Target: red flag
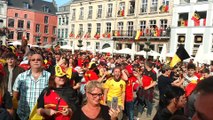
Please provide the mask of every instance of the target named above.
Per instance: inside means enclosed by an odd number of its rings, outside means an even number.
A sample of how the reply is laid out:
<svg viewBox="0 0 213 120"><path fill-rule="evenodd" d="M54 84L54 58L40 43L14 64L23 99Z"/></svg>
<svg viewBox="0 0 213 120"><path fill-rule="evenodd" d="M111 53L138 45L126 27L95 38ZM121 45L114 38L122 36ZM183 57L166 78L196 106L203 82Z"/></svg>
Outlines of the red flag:
<svg viewBox="0 0 213 120"><path fill-rule="evenodd" d="M111 34L109 32L107 35L107 38L110 38L111 36Z"/></svg>

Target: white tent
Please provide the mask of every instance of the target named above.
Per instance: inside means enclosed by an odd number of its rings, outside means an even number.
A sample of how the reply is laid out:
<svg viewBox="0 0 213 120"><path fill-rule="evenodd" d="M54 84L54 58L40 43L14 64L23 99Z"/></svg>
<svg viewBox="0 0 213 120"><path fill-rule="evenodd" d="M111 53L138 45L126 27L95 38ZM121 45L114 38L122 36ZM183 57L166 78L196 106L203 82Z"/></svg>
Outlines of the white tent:
<svg viewBox="0 0 213 120"><path fill-rule="evenodd" d="M69 45L65 45L60 47L62 49L72 50L71 49L73 48Z"/></svg>
<svg viewBox="0 0 213 120"><path fill-rule="evenodd" d="M166 61L166 58L167 48L166 44L163 44L163 49L162 47L161 53L159 59L161 61Z"/></svg>
<svg viewBox="0 0 213 120"><path fill-rule="evenodd" d="M8 44L16 46L17 45L21 45L21 41L15 41L11 43Z"/></svg>
<svg viewBox="0 0 213 120"><path fill-rule="evenodd" d="M202 63L204 58L204 56L203 45L200 45L194 59L194 62L197 63L197 62ZM207 57L208 57L208 56L207 55Z"/></svg>
<svg viewBox="0 0 213 120"><path fill-rule="evenodd" d="M154 56L155 57L160 56L160 53L159 53L155 51L152 50L148 52L149 57L150 56Z"/></svg>
<svg viewBox="0 0 213 120"><path fill-rule="evenodd" d="M112 53L116 53L118 51L116 50L111 47L106 47L108 48L105 48L99 51L99 52L104 53L108 53L106 52Z"/></svg>
<svg viewBox="0 0 213 120"><path fill-rule="evenodd" d="M136 55L141 55L145 56L146 54L147 53L143 50L138 52L137 51Z"/></svg>
<svg viewBox="0 0 213 120"><path fill-rule="evenodd" d="M135 54L135 51L129 48L126 48L119 50L114 53L123 54L131 54L129 55Z"/></svg>

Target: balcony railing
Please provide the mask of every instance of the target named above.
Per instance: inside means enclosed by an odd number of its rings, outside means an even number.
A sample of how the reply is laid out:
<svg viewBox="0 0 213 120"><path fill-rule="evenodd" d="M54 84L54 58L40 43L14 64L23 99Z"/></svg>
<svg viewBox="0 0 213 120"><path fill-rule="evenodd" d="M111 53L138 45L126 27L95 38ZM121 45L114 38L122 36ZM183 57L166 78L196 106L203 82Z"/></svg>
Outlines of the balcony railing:
<svg viewBox="0 0 213 120"><path fill-rule="evenodd" d="M76 18L74 15L71 20L75 20Z"/></svg>
<svg viewBox="0 0 213 120"><path fill-rule="evenodd" d="M88 17L88 19L92 19L92 14L89 14Z"/></svg>
<svg viewBox="0 0 213 120"><path fill-rule="evenodd" d="M147 12L147 8L140 8L140 14L146 14Z"/></svg>
<svg viewBox="0 0 213 120"><path fill-rule="evenodd" d="M112 12L107 12L106 18L112 17Z"/></svg>
<svg viewBox="0 0 213 120"><path fill-rule="evenodd" d="M81 15L80 17L79 15L79 20L83 20L83 17L85 17Z"/></svg>
<svg viewBox="0 0 213 120"><path fill-rule="evenodd" d="M112 37L119 37L117 38L122 37L128 37L126 38L131 37L135 37L138 33L139 31L140 33L140 37L149 37L147 36L152 37L170 37L170 28L164 29L156 29L152 28L154 29L146 28L148 29L144 29L140 31L139 30L135 31L137 30L130 31L126 30L127 31L123 30L113 30L112 33Z"/></svg>

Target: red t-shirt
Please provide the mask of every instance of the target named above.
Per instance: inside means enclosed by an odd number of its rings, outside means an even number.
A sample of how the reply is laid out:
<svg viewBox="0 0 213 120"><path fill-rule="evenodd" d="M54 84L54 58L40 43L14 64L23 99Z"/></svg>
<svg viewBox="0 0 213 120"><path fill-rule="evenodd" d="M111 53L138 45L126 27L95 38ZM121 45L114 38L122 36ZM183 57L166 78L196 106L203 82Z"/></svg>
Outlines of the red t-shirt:
<svg viewBox="0 0 213 120"><path fill-rule="evenodd" d="M154 70L148 71L145 69L144 74L143 72L142 83L143 87L142 85L143 88L148 87L154 80L155 82L157 77L155 71Z"/></svg>
<svg viewBox="0 0 213 120"><path fill-rule="evenodd" d="M56 107L58 103L59 99L61 99L58 106L58 111L59 111L56 115L55 113L55 120L70 120L70 116L69 115L65 116L60 113L60 111L64 111L63 110L63 108L68 108L68 104L61 98L59 96L54 90L51 90L49 95L48 96L44 95L44 108L49 109L57 110L56 109Z"/></svg>
<svg viewBox="0 0 213 120"><path fill-rule="evenodd" d="M128 78L128 81L126 83L126 88L125 101L129 102L127 101L133 101L133 83L138 79L134 76L130 76L132 77Z"/></svg>
<svg viewBox="0 0 213 120"><path fill-rule="evenodd" d="M99 78L99 76L92 70L90 70L86 72L84 77L85 77L86 82L93 80L98 80Z"/></svg>

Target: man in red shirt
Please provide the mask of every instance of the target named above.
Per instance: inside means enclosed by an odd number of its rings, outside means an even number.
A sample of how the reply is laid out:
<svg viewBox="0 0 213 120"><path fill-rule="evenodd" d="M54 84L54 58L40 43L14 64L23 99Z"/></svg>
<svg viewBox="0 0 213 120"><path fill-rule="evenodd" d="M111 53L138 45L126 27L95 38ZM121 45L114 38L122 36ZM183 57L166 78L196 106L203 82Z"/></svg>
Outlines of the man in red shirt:
<svg viewBox="0 0 213 120"><path fill-rule="evenodd" d="M133 120L134 118L134 106L133 91L133 87L134 81L135 83L137 79L133 74L133 69L132 65L127 65L126 68L128 76L128 80L126 82L126 86L125 101L125 110L129 119L129 120Z"/></svg>
<svg viewBox="0 0 213 120"><path fill-rule="evenodd" d="M143 104L145 103L147 107L147 116L148 118L151 117L151 113L152 113L153 106L152 102L153 102L154 91L154 87L157 83L156 82L157 77L155 72L152 68L153 64L149 61L146 61L145 64L145 69L142 75L142 89L138 97L139 97L140 100L144 102L140 102L139 106L140 106L138 111L142 114L143 113L143 109L145 105ZM142 105L142 109L141 107Z"/></svg>

